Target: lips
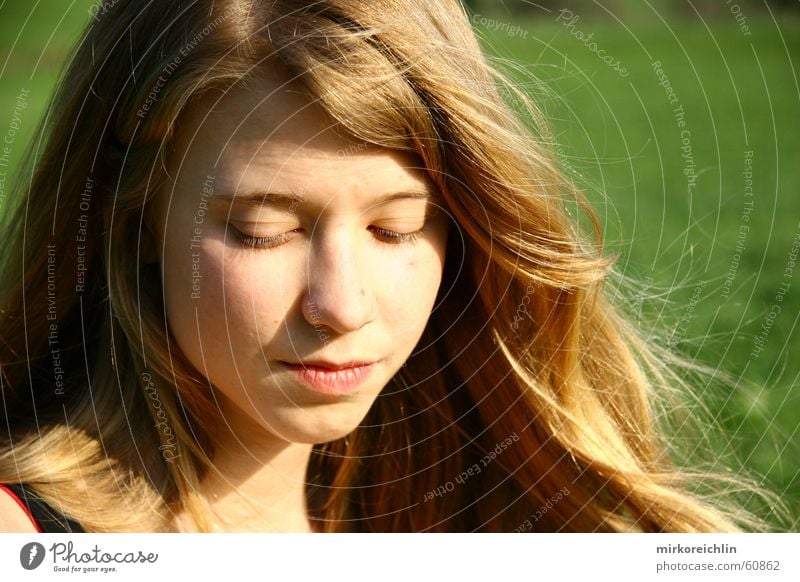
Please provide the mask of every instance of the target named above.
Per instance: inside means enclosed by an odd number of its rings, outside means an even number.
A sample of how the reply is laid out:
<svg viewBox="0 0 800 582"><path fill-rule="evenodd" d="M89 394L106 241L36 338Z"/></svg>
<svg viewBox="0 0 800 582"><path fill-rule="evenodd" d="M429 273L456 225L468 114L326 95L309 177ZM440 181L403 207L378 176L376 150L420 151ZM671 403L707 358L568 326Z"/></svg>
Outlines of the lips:
<svg viewBox="0 0 800 582"><path fill-rule="evenodd" d="M340 363L321 360L304 360L300 362L283 362L290 366L296 366L310 368L318 368L324 370L329 370L334 371L367 366L375 362L364 360L352 360Z"/></svg>
<svg viewBox="0 0 800 582"><path fill-rule="evenodd" d="M282 362L295 377L308 388L316 392L335 395L347 394L356 390L366 379L375 367L375 362L359 360L353 360L345 362L334 362L319 360L306 360L300 363Z"/></svg>

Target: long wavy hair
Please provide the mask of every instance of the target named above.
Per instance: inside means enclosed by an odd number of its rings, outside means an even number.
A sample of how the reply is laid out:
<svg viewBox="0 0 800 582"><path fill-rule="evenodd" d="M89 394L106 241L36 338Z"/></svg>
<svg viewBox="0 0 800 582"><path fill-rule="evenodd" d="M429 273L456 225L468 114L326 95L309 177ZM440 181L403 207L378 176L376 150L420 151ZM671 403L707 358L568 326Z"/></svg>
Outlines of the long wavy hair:
<svg viewBox="0 0 800 582"><path fill-rule="evenodd" d="M116 0L96 11L75 51L42 126L18 189L17 208L6 217L0 303L0 363L4 411L0 450L0 483L21 482L91 531L166 531L173 510L186 509L200 532L212 529L211 508L198 492L203 475L213 470L214 437L219 417L208 381L181 355L166 323L148 209L168 181L168 158L184 113L200 98L277 68L298 81L348 135L375 145L415 153L443 195L453 223L438 303L415 353L384 390L360 426L344 439L314 446L306 488L310 516L317 531L729 531L758 528L762 522L739 506L736 492L755 492L750 483L682 463L672 436L691 437L687 406L693 406L675 358L643 338L610 293L614 260L603 255L596 218L557 161L544 119L528 96L499 74L482 52L458 0L415 2L408 0L198 0L149 2ZM587 237L569 209L579 209L596 227Z"/></svg>

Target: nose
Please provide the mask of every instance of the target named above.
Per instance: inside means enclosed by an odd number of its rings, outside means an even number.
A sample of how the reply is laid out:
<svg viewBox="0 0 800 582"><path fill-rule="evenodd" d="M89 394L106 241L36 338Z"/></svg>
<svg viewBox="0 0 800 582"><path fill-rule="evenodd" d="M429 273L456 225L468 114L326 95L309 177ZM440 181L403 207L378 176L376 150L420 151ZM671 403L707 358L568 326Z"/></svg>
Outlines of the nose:
<svg viewBox="0 0 800 582"><path fill-rule="evenodd" d="M357 330L374 320L375 308L373 289L375 274L366 260L367 245L344 228L333 228L328 232L317 232L310 246L307 270L308 281L306 292L302 302L303 317L314 326L322 325L337 333L341 334Z"/></svg>

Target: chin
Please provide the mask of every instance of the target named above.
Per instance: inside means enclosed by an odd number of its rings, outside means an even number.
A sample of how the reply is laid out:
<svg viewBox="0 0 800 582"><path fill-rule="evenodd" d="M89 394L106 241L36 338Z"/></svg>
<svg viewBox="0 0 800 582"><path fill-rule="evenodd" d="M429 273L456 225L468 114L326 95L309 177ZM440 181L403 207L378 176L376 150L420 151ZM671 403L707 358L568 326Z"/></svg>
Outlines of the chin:
<svg viewBox="0 0 800 582"><path fill-rule="evenodd" d="M341 439L353 432L359 425L367 413L368 409L351 410L346 412L339 412L329 411L322 407L293 412L289 418L275 418L274 422L262 421L265 430L288 442L302 444L321 444Z"/></svg>
<svg viewBox="0 0 800 582"><path fill-rule="evenodd" d="M293 427L293 429L283 432L282 436L289 442L300 444L309 444L313 445L326 443L340 439L345 437L351 433L358 427L357 423L350 426L339 426L321 427L317 426L311 427Z"/></svg>

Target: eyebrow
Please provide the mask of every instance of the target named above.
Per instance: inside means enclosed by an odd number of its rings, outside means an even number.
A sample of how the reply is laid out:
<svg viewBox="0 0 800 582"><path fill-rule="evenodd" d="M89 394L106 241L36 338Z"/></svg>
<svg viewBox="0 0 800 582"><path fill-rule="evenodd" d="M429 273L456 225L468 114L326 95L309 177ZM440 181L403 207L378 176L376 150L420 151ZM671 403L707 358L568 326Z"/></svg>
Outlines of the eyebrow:
<svg viewBox="0 0 800 582"><path fill-rule="evenodd" d="M269 205L284 207L294 207L305 202L306 198L302 194L294 192L264 191L254 190L233 195L228 193L214 194L210 201L226 202L258 207ZM370 206L382 204L391 201L401 199L424 199L429 200L435 198L435 194L428 191L414 190L389 193L368 202Z"/></svg>

